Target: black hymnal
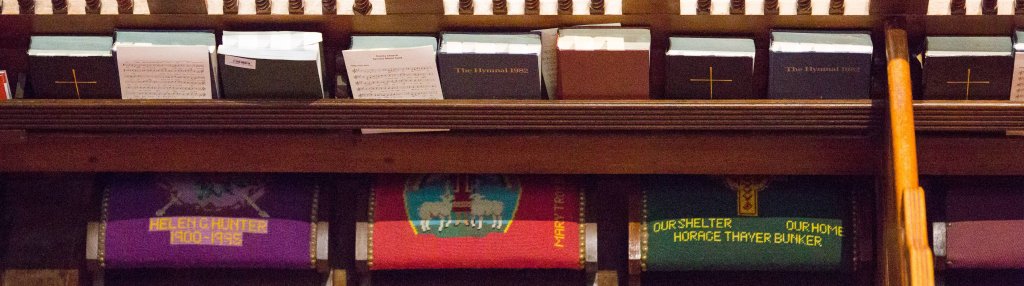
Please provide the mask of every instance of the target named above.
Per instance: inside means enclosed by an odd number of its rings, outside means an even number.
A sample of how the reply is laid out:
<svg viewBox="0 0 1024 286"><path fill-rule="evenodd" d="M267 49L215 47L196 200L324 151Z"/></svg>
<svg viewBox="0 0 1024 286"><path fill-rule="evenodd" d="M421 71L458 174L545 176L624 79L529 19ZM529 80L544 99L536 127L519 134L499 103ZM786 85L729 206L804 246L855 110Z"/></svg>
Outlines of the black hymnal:
<svg viewBox="0 0 1024 286"><path fill-rule="evenodd" d="M673 99L740 99L753 97L752 77L755 52L753 39L718 38L703 38L671 37L666 59L666 90L665 97Z"/></svg>
<svg viewBox="0 0 1024 286"><path fill-rule="evenodd" d="M924 99L997 100L1008 100L1010 96L1014 61L1012 44L1009 37L928 37L926 51L924 55L923 70Z"/></svg>
<svg viewBox="0 0 1024 286"><path fill-rule="evenodd" d="M111 37L61 36L33 36L28 54L30 59L30 81L34 93L26 94L25 98L75 99L120 98L119 78L114 58L111 50L113 41Z"/></svg>
<svg viewBox="0 0 1024 286"><path fill-rule="evenodd" d="M236 32L224 31L223 43L218 50L218 61L222 87L221 94L223 98L236 99L269 98L292 99L317 99L325 97L322 76L321 34L316 32Z"/></svg>
<svg viewBox="0 0 1024 286"><path fill-rule="evenodd" d="M866 99L870 97L871 66L873 49L872 41L868 32L847 31L816 31L812 32L774 31L770 48L769 81L768 98L784 99Z"/></svg>
<svg viewBox="0 0 1024 286"><path fill-rule="evenodd" d="M441 51L438 55L438 67L443 95L445 99L544 99L541 88L540 64L541 42L539 34L532 33L496 34L444 33L442 37Z"/></svg>

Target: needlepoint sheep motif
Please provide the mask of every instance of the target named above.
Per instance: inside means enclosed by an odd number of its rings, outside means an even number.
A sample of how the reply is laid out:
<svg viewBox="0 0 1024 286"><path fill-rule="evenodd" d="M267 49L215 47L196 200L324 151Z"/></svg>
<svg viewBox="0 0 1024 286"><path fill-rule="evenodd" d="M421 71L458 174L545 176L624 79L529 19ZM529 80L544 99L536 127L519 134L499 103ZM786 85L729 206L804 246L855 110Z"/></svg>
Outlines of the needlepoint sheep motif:
<svg viewBox="0 0 1024 286"><path fill-rule="evenodd" d="M411 177L406 181L404 193L405 206L413 231L417 234L432 235L443 238L450 237L482 237L492 233L505 233L512 224L522 191L519 181L513 176L497 175L424 175Z"/></svg>

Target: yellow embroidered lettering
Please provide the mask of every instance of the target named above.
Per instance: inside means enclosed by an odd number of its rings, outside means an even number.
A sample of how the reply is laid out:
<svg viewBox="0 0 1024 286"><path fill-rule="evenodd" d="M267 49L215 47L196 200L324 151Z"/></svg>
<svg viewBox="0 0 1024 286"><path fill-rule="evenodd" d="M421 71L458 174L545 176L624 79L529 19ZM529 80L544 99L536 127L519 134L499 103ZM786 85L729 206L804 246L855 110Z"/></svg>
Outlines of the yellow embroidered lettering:
<svg viewBox="0 0 1024 286"><path fill-rule="evenodd" d="M566 196L564 190L556 189L554 193L553 202L553 245L557 248L564 248L563 241L565 238L565 216L561 213L564 209L565 197Z"/></svg>
<svg viewBox="0 0 1024 286"><path fill-rule="evenodd" d="M242 246L243 233L268 234L269 222L263 219L237 218L211 217L166 217L164 218L150 218L149 231L153 232L162 231L169 231L170 245L203 245L226 246Z"/></svg>

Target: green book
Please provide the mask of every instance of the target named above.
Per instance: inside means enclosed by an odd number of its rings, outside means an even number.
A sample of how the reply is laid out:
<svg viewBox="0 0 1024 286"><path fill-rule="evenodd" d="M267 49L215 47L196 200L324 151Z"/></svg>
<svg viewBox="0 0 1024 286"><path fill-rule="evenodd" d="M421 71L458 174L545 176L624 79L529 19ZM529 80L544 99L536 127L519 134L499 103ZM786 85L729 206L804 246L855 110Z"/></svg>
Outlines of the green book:
<svg viewBox="0 0 1024 286"><path fill-rule="evenodd" d="M645 244L643 256L647 271L821 271L838 270L851 263L854 230L851 221L852 189L871 185L856 180L812 177L784 177L778 178L753 176L721 177L675 176L648 179L644 190Z"/></svg>
<svg viewBox="0 0 1024 286"><path fill-rule="evenodd" d="M112 99L121 98L117 70L112 53L112 38L103 36L32 36L28 52L30 64L29 76L32 89L32 93L26 94L24 98L59 99Z"/></svg>

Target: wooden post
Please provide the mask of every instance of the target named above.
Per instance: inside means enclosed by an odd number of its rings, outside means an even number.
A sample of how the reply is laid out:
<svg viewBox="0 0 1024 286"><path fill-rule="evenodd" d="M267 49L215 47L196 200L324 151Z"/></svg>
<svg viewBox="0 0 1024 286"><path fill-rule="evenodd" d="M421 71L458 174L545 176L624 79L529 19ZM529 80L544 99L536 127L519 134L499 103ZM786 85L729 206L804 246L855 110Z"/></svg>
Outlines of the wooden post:
<svg viewBox="0 0 1024 286"><path fill-rule="evenodd" d="M889 118L890 130L887 154L892 180L890 187L884 190L879 197L882 203L882 217L887 218L882 226L882 233L881 253L878 271L879 285L934 285L934 278L931 249L928 245L923 190L919 185L917 165L916 144L907 36L906 31L900 27L901 23L890 21L885 28L886 51L888 62L887 67L889 83Z"/></svg>

